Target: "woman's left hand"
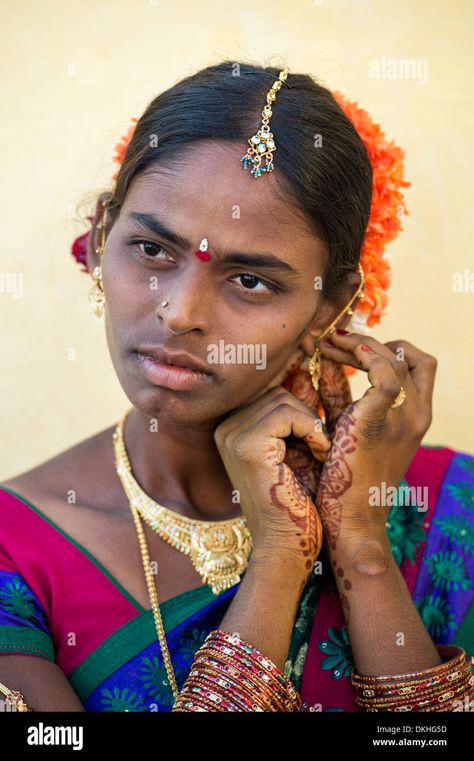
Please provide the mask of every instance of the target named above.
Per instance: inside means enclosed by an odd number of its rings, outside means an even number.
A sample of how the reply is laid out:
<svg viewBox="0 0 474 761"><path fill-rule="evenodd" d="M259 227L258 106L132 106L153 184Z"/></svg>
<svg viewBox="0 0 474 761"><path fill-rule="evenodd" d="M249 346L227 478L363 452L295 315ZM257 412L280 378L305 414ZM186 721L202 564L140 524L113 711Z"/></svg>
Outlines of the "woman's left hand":
<svg viewBox="0 0 474 761"><path fill-rule="evenodd" d="M389 487L397 488L431 423L433 386L437 364L436 359L405 341L394 341L383 344L362 334L335 332L330 337L332 345L324 339L320 343L323 371L320 383L320 397L326 412L326 422L332 445L321 473L317 504L330 551L339 550L344 543L386 537L386 522L391 506L382 504ZM348 382L340 364L350 365L367 372L371 386L359 401L352 402ZM402 386L406 394L405 403L395 408L391 408ZM370 506L369 500L374 491L379 490L381 506Z"/></svg>

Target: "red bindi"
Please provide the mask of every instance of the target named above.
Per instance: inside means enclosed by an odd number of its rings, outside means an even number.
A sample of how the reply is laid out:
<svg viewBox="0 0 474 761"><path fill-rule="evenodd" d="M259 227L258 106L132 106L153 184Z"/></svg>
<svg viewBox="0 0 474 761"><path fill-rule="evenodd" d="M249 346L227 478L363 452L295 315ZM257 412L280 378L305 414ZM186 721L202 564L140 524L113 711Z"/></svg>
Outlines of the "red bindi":
<svg viewBox="0 0 474 761"><path fill-rule="evenodd" d="M207 238L203 238L200 243L199 248L195 253L196 257L197 257L202 261L208 261L212 258L208 251L208 242Z"/></svg>

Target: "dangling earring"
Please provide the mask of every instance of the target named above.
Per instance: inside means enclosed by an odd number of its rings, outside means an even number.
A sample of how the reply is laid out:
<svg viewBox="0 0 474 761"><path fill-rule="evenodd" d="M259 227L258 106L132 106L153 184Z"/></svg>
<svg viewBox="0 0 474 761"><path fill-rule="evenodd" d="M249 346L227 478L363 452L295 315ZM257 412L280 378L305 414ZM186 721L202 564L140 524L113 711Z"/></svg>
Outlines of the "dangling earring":
<svg viewBox="0 0 474 761"><path fill-rule="evenodd" d="M346 314L353 315L353 310L351 307L355 299L359 298L362 300L365 296L364 290L365 284L365 276L361 265L359 262L358 269L361 277L361 281L356 292L346 306L340 313L318 338L318 345L309 362L308 368L310 373L313 386L316 391L318 390L321 371L321 364L320 362L321 352L319 348L319 342L328 334L335 331L337 322Z"/></svg>
<svg viewBox="0 0 474 761"><path fill-rule="evenodd" d="M93 284L89 292L89 301L96 316L99 317L103 316L105 305L105 294L103 289L102 274L102 270L101 265L97 265L92 272ZM102 207L104 208L103 219L97 226L100 231L100 243L94 252L101 257L104 252L106 231L107 217L108 201L102 201Z"/></svg>

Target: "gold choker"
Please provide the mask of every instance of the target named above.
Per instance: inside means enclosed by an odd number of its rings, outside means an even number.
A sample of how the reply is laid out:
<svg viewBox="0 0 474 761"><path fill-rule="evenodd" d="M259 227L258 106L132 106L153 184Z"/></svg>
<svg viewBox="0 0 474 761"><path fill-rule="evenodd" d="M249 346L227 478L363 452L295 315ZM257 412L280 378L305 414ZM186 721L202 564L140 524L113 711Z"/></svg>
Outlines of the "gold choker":
<svg viewBox="0 0 474 761"><path fill-rule="evenodd" d="M240 582L240 578L246 569L252 548L251 536L244 516L222 521L207 521L192 519L178 514L151 499L141 488L133 476L131 466L125 446L123 432L126 419L133 408L129 408L121 418L113 435L116 470L129 501L155 533L172 546L190 557L192 563L204 582L210 585L214 594L218 594Z"/></svg>

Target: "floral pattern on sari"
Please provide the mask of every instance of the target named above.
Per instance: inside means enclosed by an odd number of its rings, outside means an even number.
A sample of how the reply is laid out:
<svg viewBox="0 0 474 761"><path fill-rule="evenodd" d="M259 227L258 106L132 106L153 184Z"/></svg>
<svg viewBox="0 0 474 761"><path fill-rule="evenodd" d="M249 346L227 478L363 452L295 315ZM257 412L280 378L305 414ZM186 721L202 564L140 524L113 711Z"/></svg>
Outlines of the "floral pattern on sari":
<svg viewBox="0 0 474 761"><path fill-rule="evenodd" d="M413 598L429 634L441 644L452 642L461 621L473 604L474 598L474 514L474 457L457 451L452 458L440 496L439 505L428 538L422 566L419 572Z"/></svg>

